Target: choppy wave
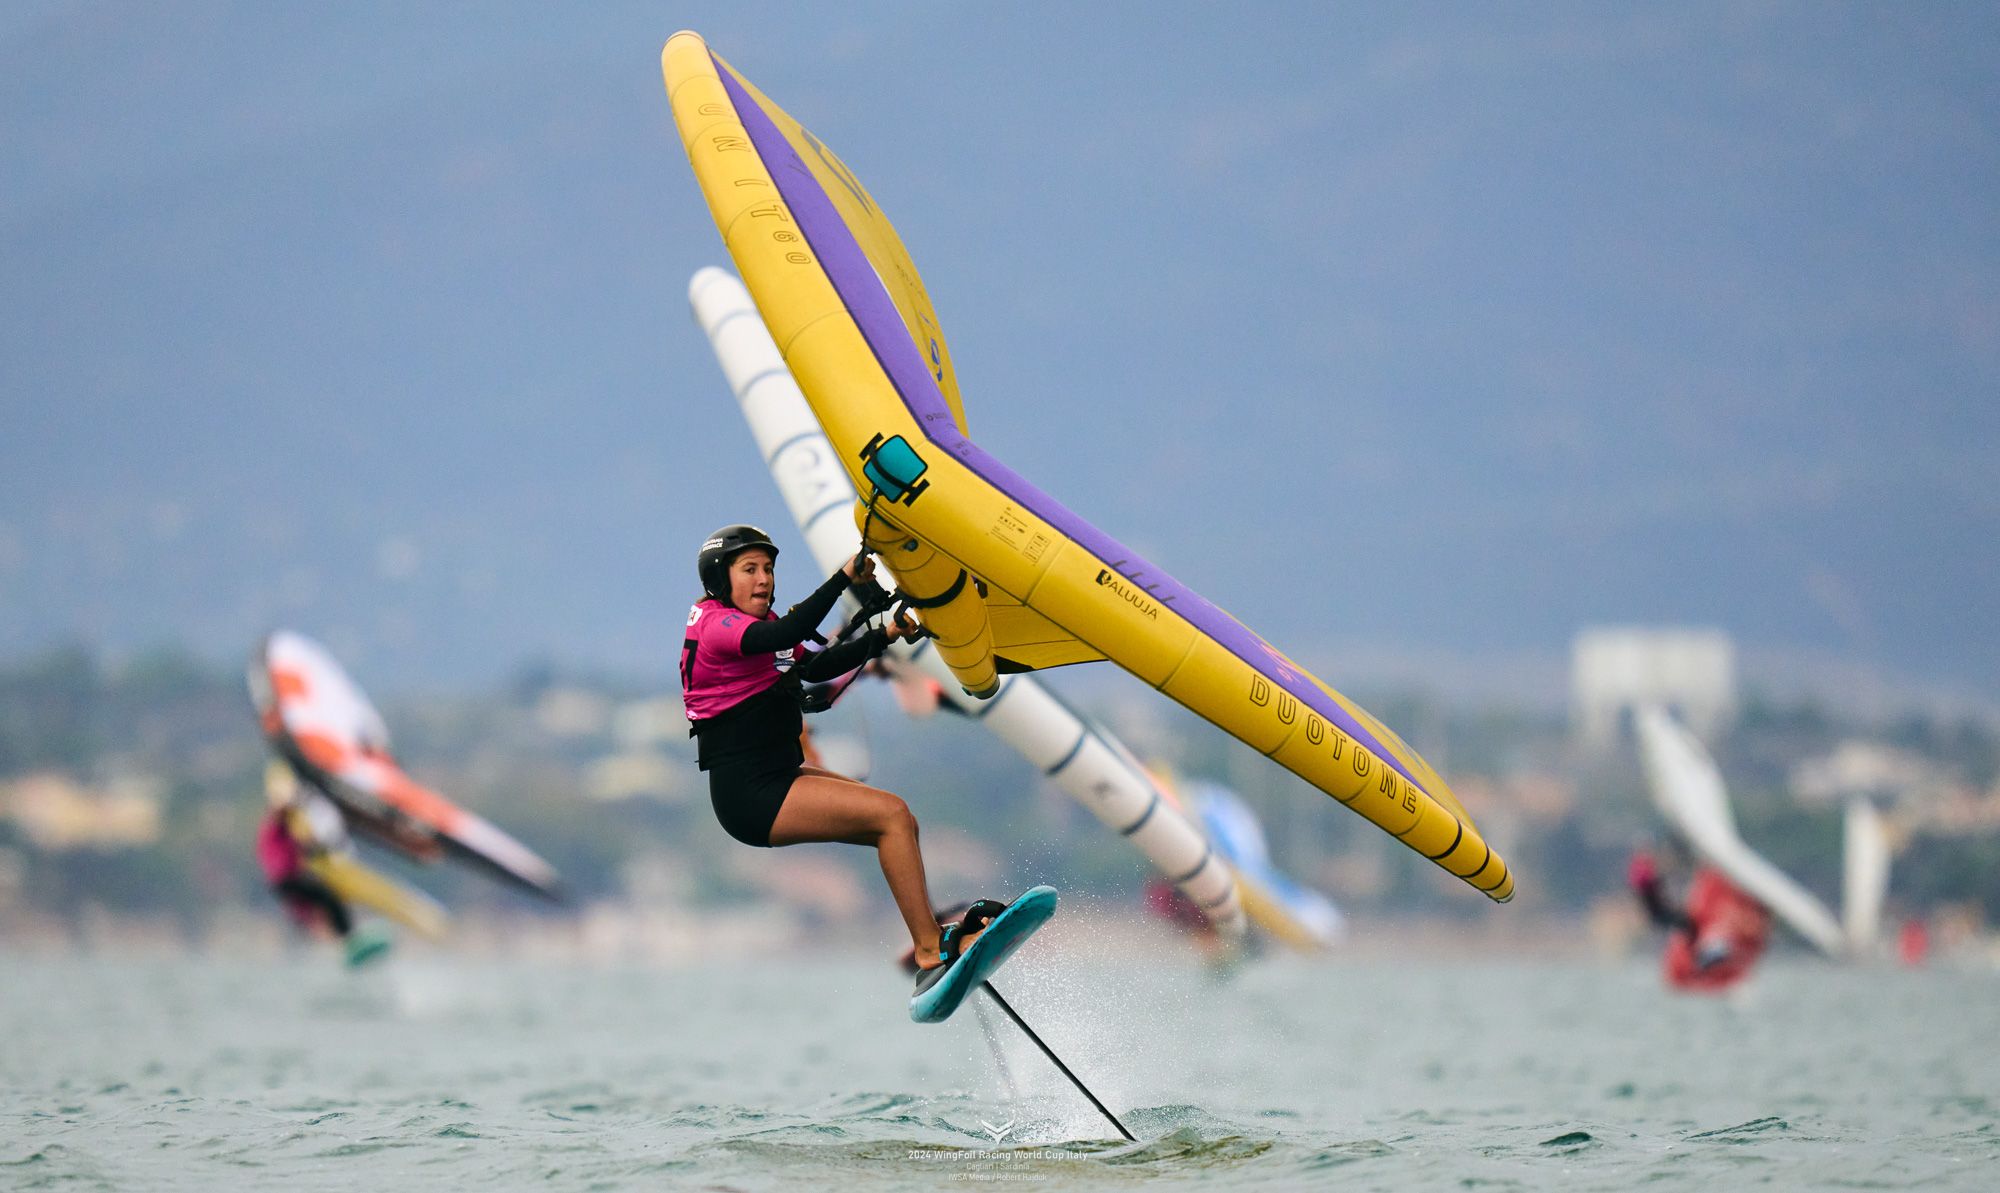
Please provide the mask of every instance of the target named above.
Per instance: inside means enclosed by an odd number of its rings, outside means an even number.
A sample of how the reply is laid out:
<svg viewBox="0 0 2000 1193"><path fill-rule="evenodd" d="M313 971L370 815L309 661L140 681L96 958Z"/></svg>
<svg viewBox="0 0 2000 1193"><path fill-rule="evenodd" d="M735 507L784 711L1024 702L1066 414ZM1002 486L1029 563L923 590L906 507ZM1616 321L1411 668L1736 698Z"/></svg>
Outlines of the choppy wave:
<svg viewBox="0 0 2000 1193"><path fill-rule="evenodd" d="M1990 979L1777 968L1757 1011L1646 995L1623 970L1494 968L1476 976L1486 1001L1469 1005L1439 992L1469 981L1462 973L1359 966L1273 966L1222 989L1170 968L1076 978L1023 965L1010 996L1139 1138L1127 1143L1030 1047L968 1021L917 1029L903 1016L895 986L871 966L827 966L799 990L772 990L762 971L570 972L436 965L406 983L351 984L331 970L49 961L0 987L0 1188L144 1190L463 1188L580 1190L671 1187L936 1189L940 1181L1115 1189L1164 1180L1213 1188L1703 1189L1740 1186L1983 1189L2000 1147L1982 1029L2000 1008ZM1097 995L1113 981L1127 983L1114 1007Z"/></svg>

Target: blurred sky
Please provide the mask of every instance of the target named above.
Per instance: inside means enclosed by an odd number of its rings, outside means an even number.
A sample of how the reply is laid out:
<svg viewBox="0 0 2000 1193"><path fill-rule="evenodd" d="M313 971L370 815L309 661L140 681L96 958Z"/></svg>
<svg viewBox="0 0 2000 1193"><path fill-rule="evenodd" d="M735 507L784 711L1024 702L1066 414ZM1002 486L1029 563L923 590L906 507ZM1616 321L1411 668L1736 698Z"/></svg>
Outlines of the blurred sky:
<svg viewBox="0 0 2000 1193"><path fill-rule="evenodd" d="M671 671L700 537L721 522L758 520L805 557L685 303L690 273L727 260L676 138L657 63L666 36L689 26L841 154L900 227L949 333L973 433L993 454L1328 677L1400 659L1448 691L1459 671L1560 663L1579 625L1612 622L1714 625L1761 649L2000 698L2000 7L1986 4L1450 5L65 4L14 0L0 18L0 659L73 638L121 651L174 641L231 660L278 623L321 637L368 683L485 682L535 657L662 677Z"/></svg>

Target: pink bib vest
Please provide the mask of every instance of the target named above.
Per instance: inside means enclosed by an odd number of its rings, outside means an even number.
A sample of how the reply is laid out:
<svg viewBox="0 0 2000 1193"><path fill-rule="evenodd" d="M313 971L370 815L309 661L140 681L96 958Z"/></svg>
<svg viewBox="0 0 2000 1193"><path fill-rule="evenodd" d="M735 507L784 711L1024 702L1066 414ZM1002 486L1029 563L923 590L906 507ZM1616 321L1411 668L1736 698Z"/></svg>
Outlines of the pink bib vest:
<svg viewBox="0 0 2000 1193"><path fill-rule="evenodd" d="M788 649L769 654L745 655L740 647L744 633L757 619L711 597L691 607L683 644L681 672L685 710L691 722L709 719L774 686L794 663L794 650ZM762 620L776 620L774 614Z"/></svg>

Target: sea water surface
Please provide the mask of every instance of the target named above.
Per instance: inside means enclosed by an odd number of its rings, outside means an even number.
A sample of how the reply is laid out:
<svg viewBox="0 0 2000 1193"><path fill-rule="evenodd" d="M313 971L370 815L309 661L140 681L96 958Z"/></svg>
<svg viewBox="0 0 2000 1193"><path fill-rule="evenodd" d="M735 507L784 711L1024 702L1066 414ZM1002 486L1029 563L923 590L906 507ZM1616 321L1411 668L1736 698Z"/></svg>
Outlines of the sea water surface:
<svg viewBox="0 0 2000 1193"><path fill-rule="evenodd" d="M2000 1188L2000 982L1992 972L1848 968L1779 957L1740 998L1671 996L1649 963L1269 958L1219 981L1189 960L1093 963L1073 949L1025 950L998 979L1003 993L1139 1138L1126 1144L1001 1015L969 1006L943 1026L909 1023L904 979L872 957L816 957L647 968L568 966L407 955L350 975L323 952L259 960L0 957L0 1189L935 1189L940 1183L1113 1190L1160 1182L1217 1188L1472 1189Z"/></svg>

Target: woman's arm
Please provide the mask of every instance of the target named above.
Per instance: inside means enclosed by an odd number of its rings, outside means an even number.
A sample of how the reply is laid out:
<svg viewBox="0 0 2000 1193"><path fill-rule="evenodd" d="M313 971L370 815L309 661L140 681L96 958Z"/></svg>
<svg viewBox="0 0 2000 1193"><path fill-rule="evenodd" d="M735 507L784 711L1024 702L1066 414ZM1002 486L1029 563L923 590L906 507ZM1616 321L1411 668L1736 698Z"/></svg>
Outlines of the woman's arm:
<svg viewBox="0 0 2000 1193"><path fill-rule="evenodd" d="M799 663L802 678L810 682L819 682L836 677L863 665L884 653L890 644L897 641L915 642L925 635L922 627L904 611L899 611L892 620L883 625L872 627L855 638L821 651L811 653Z"/></svg>
<svg viewBox="0 0 2000 1193"><path fill-rule="evenodd" d="M820 682L835 678L864 664L883 653L890 641L887 632L878 627L872 627L860 635L823 650L811 652L798 666L803 678L810 682Z"/></svg>
<svg viewBox="0 0 2000 1193"><path fill-rule="evenodd" d="M813 633L831 610L848 583L847 573L844 569L835 573L811 595L775 620L753 622L745 631L741 640L740 650L744 655L772 653L797 646Z"/></svg>

